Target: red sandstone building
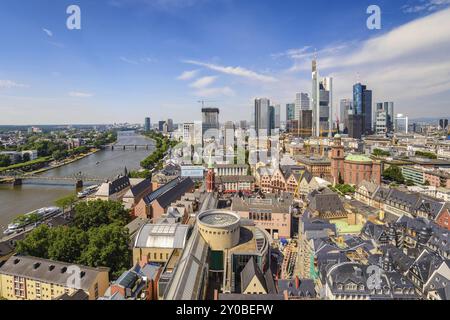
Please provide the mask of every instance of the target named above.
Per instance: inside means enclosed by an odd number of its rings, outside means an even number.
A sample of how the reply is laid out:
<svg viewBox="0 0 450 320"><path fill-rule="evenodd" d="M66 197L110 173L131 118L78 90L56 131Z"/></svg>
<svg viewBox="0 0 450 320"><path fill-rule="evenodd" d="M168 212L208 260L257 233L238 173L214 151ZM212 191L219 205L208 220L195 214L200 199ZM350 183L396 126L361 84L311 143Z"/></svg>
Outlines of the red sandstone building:
<svg viewBox="0 0 450 320"><path fill-rule="evenodd" d="M331 173L334 184L341 184L358 185L363 181L372 181L377 184L381 184L381 163L373 160L366 156L362 155L353 155L344 156L344 148L339 135L337 135L331 150Z"/></svg>

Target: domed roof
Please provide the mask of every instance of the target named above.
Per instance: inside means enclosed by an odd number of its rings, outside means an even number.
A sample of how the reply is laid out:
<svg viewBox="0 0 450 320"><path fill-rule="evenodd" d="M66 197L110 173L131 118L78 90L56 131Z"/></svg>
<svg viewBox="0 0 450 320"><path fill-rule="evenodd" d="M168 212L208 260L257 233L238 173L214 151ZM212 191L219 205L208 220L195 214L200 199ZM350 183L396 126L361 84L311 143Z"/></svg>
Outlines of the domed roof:
<svg viewBox="0 0 450 320"><path fill-rule="evenodd" d="M372 162L372 159L364 155L357 155L351 154L347 156L345 160L347 161L358 162L364 163L367 162Z"/></svg>

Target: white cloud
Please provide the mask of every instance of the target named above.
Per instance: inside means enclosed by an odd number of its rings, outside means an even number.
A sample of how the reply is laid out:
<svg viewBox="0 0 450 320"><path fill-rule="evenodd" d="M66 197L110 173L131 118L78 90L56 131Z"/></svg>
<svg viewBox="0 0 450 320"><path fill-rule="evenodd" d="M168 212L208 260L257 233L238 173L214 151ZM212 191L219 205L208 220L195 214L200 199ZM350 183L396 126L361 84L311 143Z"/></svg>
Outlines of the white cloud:
<svg viewBox="0 0 450 320"><path fill-rule="evenodd" d="M29 86L22 84L21 84L11 80L0 80L0 89L4 89L21 88L25 88Z"/></svg>
<svg viewBox="0 0 450 320"><path fill-rule="evenodd" d="M275 82L278 80L271 76L261 74L241 67L223 66L215 64L202 62L193 60L185 60L184 63L195 65L207 68L211 70L230 75L247 78L253 80L263 82Z"/></svg>
<svg viewBox="0 0 450 320"><path fill-rule="evenodd" d="M189 80L194 78L199 74L200 70L192 70L190 71L184 71L181 75L177 77L177 80Z"/></svg>
<svg viewBox="0 0 450 320"><path fill-rule="evenodd" d="M443 8L449 5L450 5L450 0L420 0L417 4L413 5L404 5L402 8L404 13L416 13L428 11L429 12L435 11Z"/></svg>
<svg viewBox="0 0 450 320"><path fill-rule="evenodd" d="M122 57L119 58L121 61L129 64L137 65L138 63L137 61L127 58L122 56Z"/></svg>
<svg viewBox="0 0 450 320"><path fill-rule="evenodd" d="M192 88L201 89L208 87L216 81L217 77L218 76L207 76L197 80L190 85Z"/></svg>
<svg viewBox="0 0 450 320"><path fill-rule="evenodd" d="M367 85L369 89L373 90L373 102L388 101L394 101L396 108L396 112L407 114L411 117L424 116L425 112L429 116L448 116L450 112L447 105L450 100L450 19L450 9L445 9L417 19L391 30L379 36L363 41L345 43L326 48L318 51L318 65L321 76L332 76L334 80L334 109L338 110L339 100L343 98L351 98L353 85L359 81ZM311 59L315 50L300 48L301 49L287 51L277 57L290 59L293 63L292 67L286 70L279 76L280 82L289 84L289 78L299 82L293 76L305 81L301 88L295 90L310 92L311 80ZM293 100L293 92L287 92L282 98ZM274 93L281 88L271 89Z"/></svg>
<svg viewBox="0 0 450 320"><path fill-rule="evenodd" d="M51 30L44 28L41 30L46 33L49 37L53 37L53 32Z"/></svg>
<svg viewBox="0 0 450 320"><path fill-rule="evenodd" d="M69 96L77 98L89 98L95 96L91 93L82 92L76 91L71 91L73 92L69 92Z"/></svg>

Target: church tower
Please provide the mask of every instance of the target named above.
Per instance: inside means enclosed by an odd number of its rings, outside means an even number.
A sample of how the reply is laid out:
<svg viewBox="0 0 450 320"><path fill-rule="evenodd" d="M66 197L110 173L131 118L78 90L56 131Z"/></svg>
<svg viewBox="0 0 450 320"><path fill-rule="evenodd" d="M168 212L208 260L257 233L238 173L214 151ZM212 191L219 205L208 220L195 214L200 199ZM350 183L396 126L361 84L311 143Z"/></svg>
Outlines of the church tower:
<svg viewBox="0 0 450 320"><path fill-rule="evenodd" d="M331 151L331 173L333 180L333 185L340 184L344 181L344 170L345 150L341 140L341 137L338 133L334 138L333 145Z"/></svg>
<svg viewBox="0 0 450 320"><path fill-rule="evenodd" d="M215 175L214 166L210 156L210 160L208 166L208 170L206 178L206 190L208 193L212 193L215 192Z"/></svg>

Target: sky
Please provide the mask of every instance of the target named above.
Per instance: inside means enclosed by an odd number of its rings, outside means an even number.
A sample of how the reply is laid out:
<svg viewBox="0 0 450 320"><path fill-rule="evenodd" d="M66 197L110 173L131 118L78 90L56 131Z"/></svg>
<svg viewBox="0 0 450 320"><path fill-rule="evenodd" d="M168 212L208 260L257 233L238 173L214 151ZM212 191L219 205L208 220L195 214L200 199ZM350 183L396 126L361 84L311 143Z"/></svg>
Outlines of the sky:
<svg viewBox="0 0 450 320"><path fill-rule="evenodd" d="M411 118L450 116L450 0L309 0L38 0L1 0L0 7L0 125L131 123L143 123L145 117L151 117L153 123L168 117L180 122L201 120L201 99L208 106L221 108L220 121L250 120L255 98L264 96L281 105L283 118L285 104L294 102L296 92L311 92L311 60L316 52L321 76L334 77L334 109L337 114L340 99L352 97L353 83L362 82L372 89L374 102L394 101L397 113L405 113ZM69 30L65 24L69 16L65 11L69 5L78 5L81 10L81 30ZM367 29L367 8L374 3L381 8L381 30Z"/></svg>

